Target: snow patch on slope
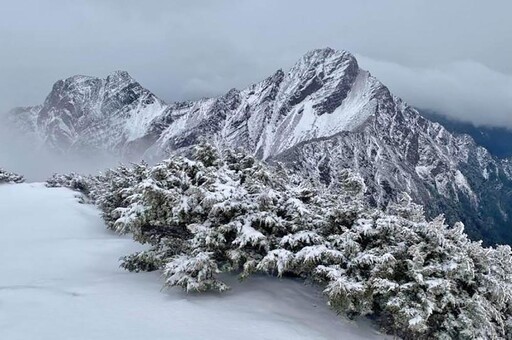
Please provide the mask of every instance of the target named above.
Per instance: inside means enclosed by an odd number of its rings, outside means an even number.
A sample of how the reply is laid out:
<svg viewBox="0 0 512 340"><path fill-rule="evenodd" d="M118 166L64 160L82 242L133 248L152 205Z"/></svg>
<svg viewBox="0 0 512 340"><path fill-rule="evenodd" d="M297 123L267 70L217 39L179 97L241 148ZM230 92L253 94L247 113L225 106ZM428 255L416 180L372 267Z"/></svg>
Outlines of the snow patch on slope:
<svg viewBox="0 0 512 340"><path fill-rule="evenodd" d="M283 151L288 148L303 141L315 138L331 136L342 131L350 131L362 124L365 121L375 112L376 103L371 101L371 90L372 88L368 72L364 71L360 71L352 88L347 97L340 106L335 109L333 113L328 114L324 114L315 110L313 106L314 102L310 100L306 101L302 106L296 108L292 114L292 119L294 123L291 127L293 135L283 148L277 151Z"/></svg>
<svg viewBox="0 0 512 340"><path fill-rule="evenodd" d="M466 178L461 172L460 170L456 170L455 173L454 177L455 181L455 186L469 197L471 201L475 206L478 204L478 200L476 195L471 188Z"/></svg>
<svg viewBox="0 0 512 340"><path fill-rule="evenodd" d="M145 136L147 133L150 126L154 119L160 116L164 113L167 108L166 104L160 101L156 101L152 104L143 107L142 100L137 106L130 116L126 119L125 126L127 141L132 141Z"/></svg>

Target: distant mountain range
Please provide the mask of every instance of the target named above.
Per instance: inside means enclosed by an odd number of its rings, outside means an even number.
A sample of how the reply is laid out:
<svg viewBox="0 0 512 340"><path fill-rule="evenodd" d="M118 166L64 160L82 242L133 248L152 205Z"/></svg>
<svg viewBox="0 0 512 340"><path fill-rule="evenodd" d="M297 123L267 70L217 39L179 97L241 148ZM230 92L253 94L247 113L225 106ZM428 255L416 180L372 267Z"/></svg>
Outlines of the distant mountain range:
<svg viewBox="0 0 512 340"><path fill-rule="evenodd" d="M58 81L42 106L13 109L8 116L9 123L23 134L29 135L43 145L60 153L109 152L131 159L158 159L196 144L202 138L207 138L219 145L242 148L267 162L280 162L299 173L318 178L326 185L334 188L338 184L341 168L353 168L363 175L368 186L367 199L375 205L384 206L402 191L406 191L418 202L424 204L429 216L445 213L449 221L460 220L466 223L468 233L474 238L483 239L488 243L512 243L512 162L494 156L469 136L453 134L440 124L425 118L390 91L367 71L360 69L354 56L347 52L327 48L309 51L287 72L280 70L262 81L241 90L233 89L221 97L167 104L143 87L124 71L115 72L104 79L86 76L77 76Z"/></svg>
<svg viewBox="0 0 512 340"><path fill-rule="evenodd" d="M466 134L471 136L477 144L483 146L492 154L497 157L502 158L512 157L512 130L506 128L496 127L476 126L470 123L452 119L444 115L431 110L421 109L417 110L426 118L434 122L438 122L442 125L449 131L456 134Z"/></svg>

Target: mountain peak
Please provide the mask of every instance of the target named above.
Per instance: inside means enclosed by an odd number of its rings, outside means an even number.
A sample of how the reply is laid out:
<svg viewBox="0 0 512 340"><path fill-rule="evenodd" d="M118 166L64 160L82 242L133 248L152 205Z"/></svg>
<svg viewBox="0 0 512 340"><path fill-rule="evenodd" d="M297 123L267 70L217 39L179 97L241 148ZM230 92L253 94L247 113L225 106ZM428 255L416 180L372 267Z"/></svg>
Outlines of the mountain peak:
<svg viewBox="0 0 512 340"><path fill-rule="evenodd" d="M123 70L113 70L109 75L109 76L126 77L131 77L129 73L127 71Z"/></svg>
<svg viewBox="0 0 512 340"><path fill-rule="evenodd" d="M77 74L64 79L63 80L64 82L71 83L83 82L87 81L99 79L96 77L85 75Z"/></svg>
<svg viewBox="0 0 512 340"><path fill-rule="evenodd" d="M131 82L135 81L133 77L126 71L122 70L117 70L108 74L104 80L108 83ZM55 83L57 84L60 82L68 84L73 84L91 82L97 82L103 80L99 77L77 74L58 81Z"/></svg>
<svg viewBox="0 0 512 340"><path fill-rule="evenodd" d="M310 50L304 54L304 57L319 56L327 57L333 54L338 53L349 53L343 50L336 50L330 47L325 47L323 48L318 48Z"/></svg>
<svg viewBox="0 0 512 340"><path fill-rule="evenodd" d="M290 70L288 74L291 78L309 80L313 78L317 79L322 83L329 81L340 81L344 78L349 78L349 83L359 71L359 67L357 61L353 55L348 52L341 50L335 50L328 47L326 48L312 50L303 55L295 65Z"/></svg>
<svg viewBox="0 0 512 340"><path fill-rule="evenodd" d="M122 70L117 70L112 72L107 76L106 81L108 83L112 83L116 84L123 83L129 83L136 82L134 78L126 71Z"/></svg>
<svg viewBox="0 0 512 340"><path fill-rule="evenodd" d="M318 116L328 113L333 113L343 102L347 97L355 83L359 75L361 75L359 82L362 87L367 83L366 75L361 73L356 60L351 54L345 51L338 51L331 48L324 48L312 50L303 55L295 65L289 71L282 87L282 92L286 94L283 104L285 109L292 107L306 101L311 103L312 107Z"/></svg>
<svg viewBox="0 0 512 340"><path fill-rule="evenodd" d="M304 54L300 61L297 63L302 64L306 64L313 65L334 63L338 65L345 63L349 63L357 65L357 60L351 53L344 50L336 50L329 47L324 47L326 48L313 49Z"/></svg>

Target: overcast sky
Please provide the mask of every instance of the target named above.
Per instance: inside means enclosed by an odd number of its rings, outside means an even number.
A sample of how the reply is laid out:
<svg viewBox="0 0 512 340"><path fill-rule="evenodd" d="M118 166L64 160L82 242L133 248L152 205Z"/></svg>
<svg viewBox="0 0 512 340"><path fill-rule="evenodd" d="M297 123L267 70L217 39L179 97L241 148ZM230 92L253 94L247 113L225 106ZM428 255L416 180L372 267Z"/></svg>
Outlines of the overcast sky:
<svg viewBox="0 0 512 340"><path fill-rule="evenodd" d="M114 0L64 1L17 0L2 4L0 26L0 110L4 111L13 106L38 104L42 102L56 80L76 74L104 76L114 70L125 69L146 87L167 101L218 95L233 87L241 88L265 77L279 68L288 69L305 51L326 46L350 51L358 57L359 63L411 104L419 107L435 109L449 115L480 124L512 127L512 2L459 0L443 1L384 0L366 1L239 0L169 1Z"/></svg>

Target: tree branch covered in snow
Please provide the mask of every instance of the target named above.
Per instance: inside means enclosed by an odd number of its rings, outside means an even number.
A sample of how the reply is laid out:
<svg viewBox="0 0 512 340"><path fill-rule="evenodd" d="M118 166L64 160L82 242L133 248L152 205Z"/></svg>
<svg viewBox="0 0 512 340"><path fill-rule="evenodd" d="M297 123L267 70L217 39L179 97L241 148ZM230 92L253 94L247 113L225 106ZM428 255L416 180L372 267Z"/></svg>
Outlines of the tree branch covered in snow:
<svg viewBox="0 0 512 340"><path fill-rule="evenodd" d="M422 207L412 203L410 197L404 195L385 212L369 208L362 199L365 186L360 177L348 170L342 172L339 192L330 192L317 183L294 176L279 167L271 168L241 152L230 150L220 152L208 144L198 145L193 158L174 157L152 167L142 164L131 167L120 167L95 178L75 178L81 185L69 179L55 180L85 192L102 210L107 226L120 233L129 233L139 242L150 245L150 249L124 258L122 266L129 270L162 270L167 286L182 286L186 291L224 290L229 287L217 277L220 272L234 271L245 277L256 272L264 272L279 276L292 275L315 281L322 286L332 308L348 315L365 315L375 317L385 330L404 338L431 339L511 338L512 333L512 260L510 247L483 248L481 243L468 240L461 222L447 227L442 216L427 222Z"/></svg>
<svg viewBox="0 0 512 340"><path fill-rule="evenodd" d="M20 175L10 172L7 171L1 168L0 169L0 184L5 183L20 183L24 182L24 177Z"/></svg>

